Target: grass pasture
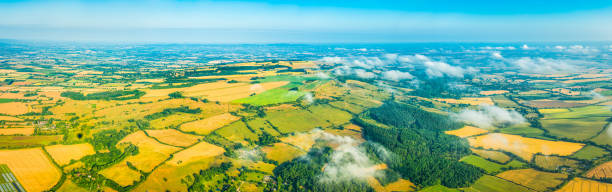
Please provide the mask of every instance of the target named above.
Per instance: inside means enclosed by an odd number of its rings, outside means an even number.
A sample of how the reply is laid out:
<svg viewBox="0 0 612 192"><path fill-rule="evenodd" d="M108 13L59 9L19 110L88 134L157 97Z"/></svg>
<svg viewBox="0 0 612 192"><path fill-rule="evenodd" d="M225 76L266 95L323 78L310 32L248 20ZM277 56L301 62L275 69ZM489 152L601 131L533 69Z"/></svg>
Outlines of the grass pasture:
<svg viewBox="0 0 612 192"><path fill-rule="evenodd" d="M502 169L511 169L522 168L526 166L526 164L515 160L508 163L504 165L489 161L481 157L473 155L469 155L462 158L460 161L465 163L470 164L483 169L484 170L488 173L496 173L502 171Z"/></svg>
<svg viewBox="0 0 612 192"><path fill-rule="evenodd" d="M590 141L592 141L598 144L603 145L608 145L612 146L612 122L610 125L609 123L604 131L603 131L597 136Z"/></svg>
<svg viewBox="0 0 612 192"><path fill-rule="evenodd" d="M218 156L224 153L225 151L224 149L218 146L211 144L202 141L202 142L190 147L175 154L173 156L167 163L168 164L176 166L183 164L190 164L188 163L199 161L203 159L206 159Z"/></svg>
<svg viewBox="0 0 612 192"><path fill-rule="evenodd" d="M530 138L513 135L498 133L492 133L486 135L478 136L474 138L468 138L468 141L472 147L482 147L486 149L503 150L514 154L525 160L531 160L532 156L537 153L541 153L545 155L550 155L554 154L564 156L568 156L581 149L585 145L581 143L575 143L560 141L553 141Z"/></svg>
<svg viewBox="0 0 612 192"><path fill-rule="evenodd" d="M551 135L578 140L586 140L593 137L602 130L606 123L606 119L612 116L612 112L606 106L587 106L585 107L569 108L567 112L555 111L543 111L544 116L541 120L542 125Z"/></svg>
<svg viewBox="0 0 612 192"><path fill-rule="evenodd" d="M530 127L528 123L522 123L524 124L519 124L508 127L502 128L499 129L499 132L508 134L525 136L526 137L536 137L534 138L542 137L542 133L543 135L545 131L537 128Z"/></svg>
<svg viewBox="0 0 612 192"><path fill-rule="evenodd" d="M511 157L502 152L496 151L485 150L479 149L473 149L472 147L471 151L479 156L489 160L493 160L493 161L501 163L505 163L511 160Z"/></svg>
<svg viewBox="0 0 612 192"><path fill-rule="evenodd" d="M561 157L553 156L540 155L536 155L534 159L534 161L537 166L542 168L546 170L555 171L559 170L563 167L569 167L574 169L575 170L579 168L579 162L575 160L570 159Z"/></svg>
<svg viewBox="0 0 612 192"><path fill-rule="evenodd" d="M438 185L434 185L432 186L426 187L418 191L419 192L460 192L460 190L459 189L449 188L439 184Z"/></svg>
<svg viewBox="0 0 612 192"><path fill-rule="evenodd" d="M113 181L122 186L127 186L131 185L140 180L141 176L139 172L129 168L125 162L121 162L110 167L102 170L99 173L105 177Z"/></svg>
<svg viewBox="0 0 612 192"><path fill-rule="evenodd" d="M602 157L608 155L609 153L605 150L599 147L594 146L590 145L588 145L583 148L575 153L571 156L570 157L586 160L590 160Z"/></svg>
<svg viewBox="0 0 612 192"><path fill-rule="evenodd" d="M573 179L560 189L556 192L607 192L612 191L612 184L600 182L598 181L589 180L577 177Z"/></svg>
<svg viewBox="0 0 612 192"><path fill-rule="evenodd" d="M95 152L91 144L87 143L80 143L82 144L64 145L59 144L57 145L46 146L45 149L57 163L61 166L69 164L73 160L78 160L85 156L94 154Z"/></svg>
<svg viewBox="0 0 612 192"><path fill-rule="evenodd" d="M267 114L266 119L282 133L301 132L306 132L318 127L327 127L331 125L330 123L314 114L306 110L286 110L281 111L277 111L271 112Z"/></svg>
<svg viewBox="0 0 612 192"><path fill-rule="evenodd" d="M278 162L278 163L282 163L293 159L302 155L306 153L305 151L301 150L290 145L289 145L282 143L276 143L272 146L266 146L262 148L262 150L266 155L267 158Z"/></svg>
<svg viewBox="0 0 612 192"><path fill-rule="evenodd" d="M138 154L133 156L129 156L122 161L118 163L118 165L125 164L129 162L135 167L139 170L146 172L150 172L153 168L167 159L171 154L180 149L181 148L166 145L162 144L151 138L145 135L144 131L138 131L127 136L118 143L118 148L120 148L128 143L138 146Z"/></svg>
<svg viewBox="0 0 612 192"><path fill-rule="evenodd" d="M55 167L55 166L41 148L27 148L29 149L7 150L0 150L0 164L6 164L20 183L22 184L26 191L37 192L48 190L56 184L60 179L62 171Z"/></svg>
<svg viewBox="0 0 612 192"><path fill-rule="evenodd" d="M585 176L589 178L602 179L607 179L612 178L612 161L608 161L608 162L602 164L588 171L585 175Z"/></svg>
<svg viewBox="0 0 612 192"><path fill-rule="evenodd" d="M183 180L186 176L198 173L202 170L206 170L215 164L219 164L218 160L212 157L205 159L201 159L196 162L187 163L183 163L177 166L170 163L165 163L153 171L146 180L141 183L131 191L142 192L147 192L152 190L150 189L155 189L158 191L188 191L187 186L183 182Z"/></svg>
<svg viewBox="0 0 612 192"><path fill-rule="evenodd" d="M181 125L180 130L187 132L193 132L197 134L203 135L207 135L215 130L220 128L233 122L240 119L240 118L232 115L228 113L217 115L200 120L189 122Z"/></svg>
<svg viewBox="0 0 612 192"><path fill-rule="evenodd" d="M248 128L244 122L242 121L236 121L226 126L215 131L215 133L220 135L227 139L232 141L241 142L245 143L248 140L252 141L256 141L258 137L258 135L250 130Z"/></svg>
<svg viewBox="0 0 612 192"><path fill-rule="evenodd" d="M15 148L32 147L36 147L40 146L53 144L58 143L62 140L62 136L58 135L37 135L33 136L0 136L0 148Z"/></svg>
<svg viewBox="0 0 612 192"><path fill-rule="evenodd" d="M171 145L175 146L186 147L195 144L202 137L183 133L174 129L165 129L163 130L146 130L146 133L150 136L155 138L161 142Z"/></svg>
<svg viewBox="0 0 612 192"><path fill-rule="evenodd" d="M463 138L475 135L479 135L485 133L489 132L488 131L480 128L478 128L471 126L465 126L459 129L446 131L444 133L451 135L454 135Z"/></svg>
<svg viewBox="0 0 612 192"><path fill-rule="evenodd" d="M509 181L493 176L488 175L484 175L479 179L471 186L464 191L471 192L505 192L509 191L516 192L537 192L531 189L524 186L518 185Z"/></svg>
<svg viewBox="0 0 612 192"><path fill-rule="evenodd" d="M512 182L540 191L546 191L550 188L555 187L561 184L568 176L564 174L558 173L552 173L539 171L532 169L521 169L517 170L511 170L503 172L496 176Z"/></svg>
<svg viewBox="0 0 612 192"><path fill-rule="evenodd" d="M291 102L295 101L299 98L303 96L306 92L296 91L291 91L284 89L277 88L260 93L246 98L239 99L232 101L235 103L243 103L258 106Z"/></svg>

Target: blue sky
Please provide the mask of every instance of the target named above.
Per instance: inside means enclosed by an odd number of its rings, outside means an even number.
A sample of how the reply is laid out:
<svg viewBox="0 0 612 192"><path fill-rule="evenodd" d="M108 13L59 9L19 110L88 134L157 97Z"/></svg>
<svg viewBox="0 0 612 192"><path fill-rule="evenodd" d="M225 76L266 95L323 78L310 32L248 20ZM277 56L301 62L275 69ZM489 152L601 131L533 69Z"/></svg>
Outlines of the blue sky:
<svg viewBox="0 0 612 192"><path fill-rule="evenodd" d="M396 42L479 41L612 41L612 0L592 1L572 1L564 0L554 1L532 0L496 1L472 0L407 0L403 1L381 0L355 0L351 1L315 0L251 0L247 1L145 0L127 1L101 0L95 1L77 0L17 1L0 1L0 38L34 40L143 42L233 43L333 43Z"/></svg>

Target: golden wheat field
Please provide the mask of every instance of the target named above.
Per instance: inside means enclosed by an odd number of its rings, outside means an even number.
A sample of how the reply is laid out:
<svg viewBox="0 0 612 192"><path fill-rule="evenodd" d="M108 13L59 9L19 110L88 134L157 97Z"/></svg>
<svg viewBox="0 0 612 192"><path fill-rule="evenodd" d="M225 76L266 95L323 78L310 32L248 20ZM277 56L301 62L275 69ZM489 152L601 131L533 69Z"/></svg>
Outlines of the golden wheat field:
<svg viewBox="0 0 612 192"><path fill-rule="evenodd" d="M4 116L0 115L0 121L22 121L24 120L16 117L8 116Z"/></svg>
<svg viewBox="0 0 612 192"><path fill-rule="evenodd" d="M552 141L530 138L514 135L498 133L493 133L467 139L472 147L482 147L486 149L502 150L505 151L510 152L526 160L531 160L533 155L537 153L541 153L545 155L552 155L554 154L564 156L570 155L582 148L586 144L560 141Z"/></svg>
<svg viewBox="0 0 612 192"><path fill-rule="evenodd" d="M129 162L135 166L138 169L145 172L149 172L156 166L164 161L173 153L181 149L181 148L166 145L162 144L151 138L145 135L144 131L138 131L127 136L118 143L118 147L124 146L128 143L132 143L132 144L137 146L139 153L134 156L129 156L118 164L123 164Z"/></svg>
<svg viewBox="0 0 612 192"><path fill-rule="evenodd" d="M588 171L585 176L589 178L594 178L598 179L605 178L612 178L612 161L611 161L604 163Z"/></svg>
<svg viewBox="0 0 612 192"><path fill-rule="evenodd" d="M612 191L612 184L589 180L577 177L576 177L556 192L608 192Z"/></svg>
<svg viewBox="0 0 612 192"><path fill-rule="evenodd" d="M202 138L201 136L197 136L183 133L174 129L165 129L163 130L148 130L146 131L148 135L157 139L161 142L171 145L176 146L186 147L194 144L198 142L198 140Z"/></svg>
<svg viewBox="0 0 612 192"><path fill-rule="evenodd" d="M17 115L25 114L25 113L29 112L29 108L25 103L19 102L11 102L7 103L0 103L0 114Z"/></svg>
<svg viewBox="0 0 612 192"><path fill-rule="evenodd" d="M114 181L118 184L122 186L127 186L132 184L136 181L140 181L141 174L138 172L129 168L125 162L121 162L110 167L102 170L99 173L105 177Z"/></svg>
<svg viewBox="0 0 612 192"><path fill-rule="evenodd" d="M33 134L35 129L33 128L0 128L0 135L31 135Z"/></svg>
<svg viewBox="0 0 612 192"><path fill-rule="evenodd" d="M550 187L555 187L561 184L568 176L564 174L558 173L554 173L538 171L533 169L520 169L516 170L511 170L503 172L496 176L513 182L536 190L541 191L546 191Z"/></svg>
<svg viewBox="0 0 612 192"><path fill-rule="evenodd" d="M7 164L18 180L28 192L38 192L47 190L54 186L59 180L61 176L61 171L57 168L54 165L41 148L28 148L30 149L7 150L0 150L0 164Z"/></svg>
<svg viewBox="0 0 612 192"><path fill-rule="evenodd" d="M82 144L64 145L59 144L57 145L46 146L45 149L57 163L61 166L69 164L71 160L78 160L85 156L90 155L96 153L90 143L80 143Z"/></svg>
<svg viewBox="0 0 612 192"><path fill-rule="evenodd" d="M188 191L186 186L183 181L186 176L194 174L199 173L200 170L205 170L213 166L220 164L220 160L214 157L209 157L211 158L201 159L195 162L187 163L189 164L182 163L181 165L175 166L168 162L163 164L152 172L147 179L137 186L133 191L142 192L154 192L177 191Z"/></svg>
<svg viewBox="0 0 612 192"><path fill-rule="evenodd" d="M59 189L58 188L57 192L86 192L89 191L80 187L74 183L69 179L66 179Z"/></svg>
<svg viewBox="0 0 612 192"><path fill-rule="evenodd" d="M401 179L401 178L396 181L388 184L384 187L385 190L389 192L395 192L410 191L414 191L416 186L411 182L409 180Z"/></svg>
<svg viewBox="0 0 612 192"><path fill-rule="evenodd" d="M180 130L187 132L193 132L197 134L203 135L207 135L215 130L220 128L233 122L240 119L240 118L232 115L228 113L217 115L200 120L189 122L181 125Z"/></svg>
<svg viewBox="0 0 612 192"><path fill-rule="evenodd" d="M176 166L183 164L187 164L191 162L212 157L218 156L224 153L226 151L221 147L220 147L203 141L195 145L177 153L173 155L173 158L167 163Z"/></svg>
<svg viewBox="0 0 612 192"><path fill-rule="evenodd" d="M479 128L478 128L471 126L465 126L463 127L455 130L445 131L446 134L453 135L463 138L475 135L479 135L487 132L489 131Z"/></svg>

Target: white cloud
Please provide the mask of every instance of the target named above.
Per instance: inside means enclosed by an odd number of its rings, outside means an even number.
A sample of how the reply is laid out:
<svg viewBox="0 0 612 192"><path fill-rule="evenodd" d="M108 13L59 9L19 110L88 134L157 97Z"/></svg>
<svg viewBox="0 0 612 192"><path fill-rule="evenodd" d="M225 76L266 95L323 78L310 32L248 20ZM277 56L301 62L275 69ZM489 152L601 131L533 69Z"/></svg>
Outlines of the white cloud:
<svg viewBox="0 0 612 192"><path fill-rule="evenodd" d="M590 55L595 54L600 52L600 50L596 48L589 47L589 46L578 45L574 45L567 47L558 45L554 47L557 51L560 51L568 53L577 54Z"/></svg>
<svg viewBox="0 0 612 192"><path fill-rule="evenodd" d="M377 76L374 73L366 71L362 69L355 69L354 72L355 75L361 78L368 79L374 78Z"/></svg>
<svg viewBox="0 0 612 192"><path fill-rule="evenodd" d="M494 126L505 125L511 125L523 123L526 121L522 115L515 111L506 109L491 105L481 104L477 110L473 110L469 109L464 110L459 113L455 113L451 114L452 117L459 121L470 123L482 128L489 128Z"/></svg>
<svg viewBox="0 0 612 192"><path fill-rule="evenodd" d="M407 72L403 72L395 70L389 70L391 71L387 71L383 72L383 78L389 80L394 81L398 81L406 79L413 79L414 77L414 76Z"/></svg>
<svg viewBox="0 0 612 192"><path fill-rule="evenodd" d="M502 59L504 58L499 51L494 51L496 52L491 52L491 57L495 59Z"/></svg>
<svg viewBox="0 0 612 192"><path fill-rule="evenodd" d="M401 62L407 64L420 64L426 67L426 74L431 78L441 77L445 76L462 78L466 72L463 68L456 66L452 66L447 63L439 61L433 61L428 56L417 54L413 56L401 56L397 59Z"/></svg>
<svg viewBox="0 0 612 192"><path fill-rule="evenodd" d="M540 58L534 58L524 57L519 59L509 60L509 62L519 68L521 71L529 73L542 73L547 74L565 72L569 72L577 70L579 68L573 64L576 61L567 60L563 60Z"/></svg>

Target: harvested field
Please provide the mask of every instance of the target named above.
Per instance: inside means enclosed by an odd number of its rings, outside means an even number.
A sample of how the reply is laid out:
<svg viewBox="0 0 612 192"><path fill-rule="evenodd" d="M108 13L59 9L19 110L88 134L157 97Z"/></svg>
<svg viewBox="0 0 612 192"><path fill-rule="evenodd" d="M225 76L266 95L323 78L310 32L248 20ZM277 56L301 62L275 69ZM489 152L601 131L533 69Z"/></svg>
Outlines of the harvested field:
<svg viewBox="0 0 612 192"><path fill-rule="evenodd" d="M605 179L612 178L612 161L608 161L608 162L602 164L588 171L588 172L584 175L589 178L601 179Z"/></svg>
<svg viewBox="0 0 612 192"><path fill-rule="evenodd" d="M579 107L589 105L585 103L577 103L571 102L573 103L555 100L535 100L527 101L521 100L520 102L523 104L533 107L538 108L564 108Z"/></svg>
<svg viewBox="0 0 612 192"><path fill-rule="evenodd" d="M512 170L506 171L497 175L499 177L539 191L545 191L549 189L557 186L563 182L563 179L565 179L569 176L559 173L552 173L539 171L532 169L520 169L518 170Z"/></svg>
<svg viewBox="0 0 612 192"><path fill-rule="evenodd" d="M48 190L58 182L61 176L61 170L57 169L41 148L28 148L30 149L6 150L0 150L0 164L6 164L13 173L17 179L27 191L34 192L38 192Z"/></svg>
<svg viewBox="0 0 612 192"><path fill-rule="evenodd" d="M0 114L17 115L25 114L25 113L29 112L29 108L25 103L19 102L11 102L7 103L0 103Z"/></svg>
<svg viewBox="0 0 612 192"><path fill-rule="evenodd" d="M0 135L32 135L34 132L34 128L0 128Z"/></svg>
<svg viewBox="0 0 612 192"><path fill-rule="evenodd" d="M225 151L224 149L218 146L211 144L203 141L199 143L175 154L173 156L171 160L166 163L168 164L178 166L182 164L186 164L204 159L218 156L224 153Z"/></svg>
<svg viewBox="0 0 612 192"><path fill-rule="evenodd" d="M315 144L315 139L320 135L320 131L315 133L296 133L295 135L281 138L280 140L284 143L286 143L299 148L305 151L309 151L311 147Z"/></svg>
<svg viewBox="0 0 612 192"><path fill-rule="evenodd" d="M181 148L166 145L162 144L151 138L145 135L144 131L138 131L127 136L118 143L118 148L120 148L128 143L132 143L138 147L139 153L134 156L129 156L122 161L117 164L125 164L129 162L135 167L140 170L146 172L150 172L153 168L167 159L171 154L180 149Z"/></svg>
<svg viewBox="0 0 612 192"><path fill-rule="evenodd" d="M59 189L58 188L57 192L86 192L89 191L85 189L80 187L74 183L69 179L66 179Z"/></svg>
<svg viewBox="0 0 612 192"><path fill-rule="evenodd" d="M240 119L240 118L232 115L228 113L223 114L214 116L204 119L186 123L180 126L180 130L187 132L193 132L197 134L203 135L207 135L215 130L220 128L233 122Z"/></svg>
<svg viewBox="0 0 612 192"><path fill-rule="evenodd" d="M163 130L148 130L146 131L148 135L157 139L161 142L171 145L176 146L186 147L194 144L199 141L198 140L202 138L201 136L197 136L183 133L174 129L167 129Z"/></svg>
<svg viewBox="0 0 612 192"><path fill-rule="evenodd" d="M266 155L267 158L278 162L279 164L293 159L307 153L304 151L289 145L282 143L276 143L272 146L266 146L262 148L262 151L267 154Z"/></svg>
<svg viewBox="0 0 612 192"><path fill-rule="evenodd" d="M96 153L90 143L80 143L82 144L65 145L57 144L59 145L46 146L45 149L57 163L61 166L69 164L71 160L78 160L85 156L90 155Z"/></svg>
<svg viewBox="0 0 612 192"><path fill-rule="evenodd" d="M16 117L8 116L4 116L0 115L0 121L22 121L24 120Z"/></svg>
<svg viewBox="0 0 612 192"><path fill-rule="evenodd" d="M556 192L608 192L612 191L612 184L589 180L576 177Z"/></svg>
<svg viewBox="0 0 612 192"><path fill-rule="evenodd" d="M475 135L478 135L489 132L486 130L482 129L471 126L464 126L464 127L459 129L447 131L445 131L446 134L453 135L463 138Z"/></svg>
<svg viewBox="0 0 612 192"><path fill-rule="evenodd" d="M492 133L486 135L478 136L474 138L468 138L470 145L474 147L482 147L486 149L502 150L505 151L510 152L526 160L531 160L532 156L537 153L541 153L545 155L550 155L554 154L564 156L568 156L581 149L585 145L580 143L575 143L560 141L553 141L523 137L519 136L499 133Z"/></svg>
<svg viewBox="0 0 612 192"><path fill-rule="evenodd" d="M501 163L505 163L511 160L511 157L502 152L496 151L485 150L479 149L471 149L474 153L486 159L492 160Z"/></svg>
<svg viewBox="0 0 612 192"><path fill-rule="evenodd" d="M201 159L195 162L187 163L183 163L177 167L169 162L162 165L152 172L147 179L136 187L133 191L140 192L144 192L151 191L151 189L155 189L160 192L165 191L188 191L188 190L183 180L186 176L198 173L202 170L206 170L212 166L216 166L221 163L219 160L213 157L205 159Z"/></svg>
<svg viewBox="0 0 612 192"><path fill-rule="evenodd" d="M118 184L122 186L126 186L131 185L135 182L140 180L141 174L138 172L129 168L126 163L119 163L100 171L99 173L105 177L112 180Z"/></svg>

